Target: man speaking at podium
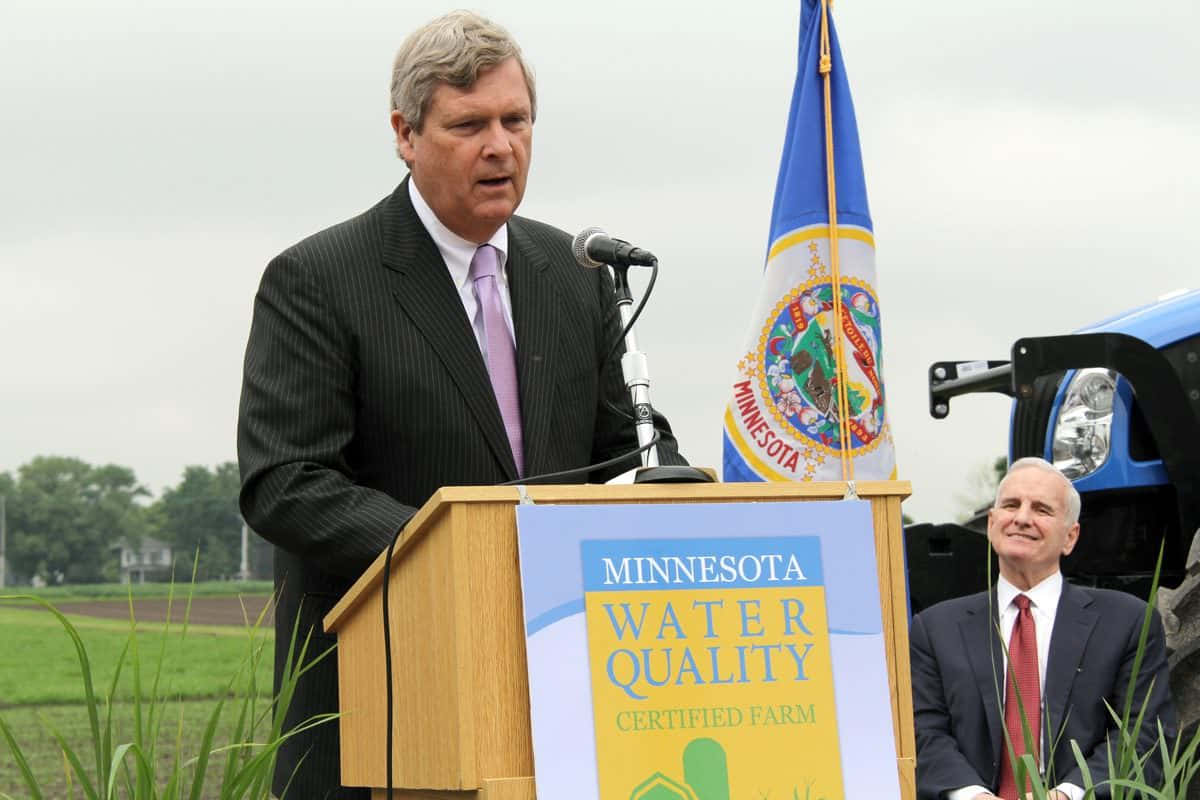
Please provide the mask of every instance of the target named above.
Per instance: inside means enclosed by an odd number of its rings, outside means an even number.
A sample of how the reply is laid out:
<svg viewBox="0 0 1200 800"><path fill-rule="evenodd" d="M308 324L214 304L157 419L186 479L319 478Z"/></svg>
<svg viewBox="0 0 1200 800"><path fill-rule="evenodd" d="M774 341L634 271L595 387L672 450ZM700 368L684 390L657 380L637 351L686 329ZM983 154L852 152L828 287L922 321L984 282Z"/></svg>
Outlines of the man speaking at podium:
<svg viewBox="0 0 1200 800"><path fill-rule="evenodd" d="M575 265L569 234L513 215L524 194L536 108L535 83L516 43L503 28L470 12L455 12L433 21L410 35L397 54L391 82L391 119L397 150L411 173L392 194L362 214L299 242L269 262L258 291L246 355L238 434L242 512L252 528L276 545L276 683L297 617L301 636L320 633L322 617L432 493L443 485L484 485L584 466L629 452L638 447L619 363L606 357L621 332L607 272ZM276 771L276 792L291 779L291 797L367 797L365 792L339 789L336 722L291 738L283 748ZM288 711L287 728L337 707L336 663L329 657L304 677ZM665 419L656 418L661 463L682 463ZM636 458L591 479L604 480L639 463Z"/></svg>

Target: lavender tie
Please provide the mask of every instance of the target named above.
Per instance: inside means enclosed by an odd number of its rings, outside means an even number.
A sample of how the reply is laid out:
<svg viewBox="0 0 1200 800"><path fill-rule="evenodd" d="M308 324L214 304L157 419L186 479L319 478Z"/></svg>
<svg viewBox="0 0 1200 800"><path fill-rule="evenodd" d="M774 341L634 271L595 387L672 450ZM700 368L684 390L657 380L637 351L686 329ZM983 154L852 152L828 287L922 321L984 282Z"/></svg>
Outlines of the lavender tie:
<svg viewBox="0 0 1200 800"><path fill-rule="evenodd" d="M515 348L504 319L503 308L496 277L498 269L498 251L488 243L478 246L470 266L469 276L472 280L483 324L487 367L519 476L524 476L523 443Z"/></svg>

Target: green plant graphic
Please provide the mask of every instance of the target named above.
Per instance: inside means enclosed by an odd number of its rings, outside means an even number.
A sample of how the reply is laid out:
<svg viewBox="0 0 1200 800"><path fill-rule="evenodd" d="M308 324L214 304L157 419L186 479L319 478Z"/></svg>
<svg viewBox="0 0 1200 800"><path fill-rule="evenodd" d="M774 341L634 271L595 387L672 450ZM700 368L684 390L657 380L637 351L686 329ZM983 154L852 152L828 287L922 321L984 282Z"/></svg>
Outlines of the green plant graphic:
<svg viewBox="0 0 1200 800"><path fill-rule="evenodd" d="M726 755L722 746L711 738L700 738L692 741L685 747L683 755L684 781L695 791L698 800L729 800L730 794Z"/></svg>
<svg viewBox="0 0 1200 800"><path fill-rule="evenodd" d="M684 779L681 783L660 772L655 773L634 788L629 800L730 800L730 793L726 755L722 746L710 737L692 740L684 749L682 762Z"/></svg>

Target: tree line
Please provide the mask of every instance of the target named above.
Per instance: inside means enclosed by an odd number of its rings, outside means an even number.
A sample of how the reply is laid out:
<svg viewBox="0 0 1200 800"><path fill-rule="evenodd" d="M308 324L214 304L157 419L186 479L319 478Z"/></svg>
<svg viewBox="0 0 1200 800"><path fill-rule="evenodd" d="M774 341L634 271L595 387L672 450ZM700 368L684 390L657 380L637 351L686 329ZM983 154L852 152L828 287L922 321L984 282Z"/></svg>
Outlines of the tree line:
<svg viewBox="0 0 1200 800"><path fill-rule="evenodd" d="M188 581L198 551L197 580L235 577L240 570L242 522L238 507L238 465L229 461L212 467L187 466L178 485L165 489L157 499L138 481L132 468L115 464L93 465L74 457L38 456L11 473L0 471L0 495L5 498L7 530L7 584L40 580L49 584L116 582L120 576L120 543L124 543L137 551L147 537L167 544L173 553L176 580ZM255 577L270 576L269 551L257 537L251 536Z"/></svg>

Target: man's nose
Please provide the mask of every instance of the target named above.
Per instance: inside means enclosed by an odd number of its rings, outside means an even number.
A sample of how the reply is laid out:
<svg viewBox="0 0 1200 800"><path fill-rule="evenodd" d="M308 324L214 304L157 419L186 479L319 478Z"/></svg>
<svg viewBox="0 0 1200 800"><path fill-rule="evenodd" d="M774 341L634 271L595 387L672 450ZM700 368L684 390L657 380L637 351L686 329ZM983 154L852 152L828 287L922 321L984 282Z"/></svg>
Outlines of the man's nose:
<svg viewBox="0 0 1200 800"><path fill-rule="evenodd" d="M484 141L483 150L485 156L508 156L513 150L509 135L501 120L492 120L484 131Z"/></svg>
<svg viewBox="0 0 1200 800"><path fill-rule="evenodd" d="M1028 503L1022 503L1016 510L1014 514L1014 521L1021 525L1025 525L1030 524L1032 517L1032 509Z"/></svg>

